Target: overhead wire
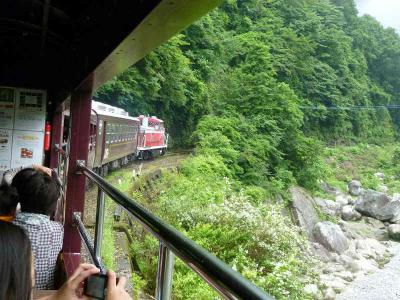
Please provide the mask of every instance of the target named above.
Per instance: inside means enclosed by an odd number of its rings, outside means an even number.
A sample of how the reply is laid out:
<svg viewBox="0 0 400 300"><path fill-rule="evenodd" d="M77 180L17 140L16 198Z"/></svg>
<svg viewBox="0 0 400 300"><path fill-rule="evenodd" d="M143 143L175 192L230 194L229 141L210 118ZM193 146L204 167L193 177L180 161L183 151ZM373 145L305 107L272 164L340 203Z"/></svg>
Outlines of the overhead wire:
<svg viewBox="0 0 400 300"><path fill-rule="evenodd" d="M381 105L361 106L299 106L300 109L311 110L327 110L325 109L332 110L366 110L373 109L371 110L384 109L400 109L400 104L390 104L388 105Z"/></svg>

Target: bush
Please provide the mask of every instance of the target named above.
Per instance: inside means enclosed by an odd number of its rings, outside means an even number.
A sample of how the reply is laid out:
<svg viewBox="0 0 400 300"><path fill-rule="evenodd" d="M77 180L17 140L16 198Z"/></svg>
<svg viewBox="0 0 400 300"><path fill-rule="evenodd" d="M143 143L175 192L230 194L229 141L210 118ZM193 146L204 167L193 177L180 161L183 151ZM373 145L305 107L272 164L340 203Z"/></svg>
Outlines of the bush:
<svg viewBox="0 0 400 300"><path fill-rule="evenodd" d="M394 149L392 157L392 164L395 165L399 165L400 161L400 146L398 146Z"/></svg>
<svg viewBox="0 0 400 300"><path fill-rule="evenodd" d="M150 203L144 203L158 215L184 233L190 238L217 256L257 285L278 299L308 299L303 292L303 287L306 283L315 281L312 264L304 250L307 243L290 221L280 214L280 207L267 200L267 191L261 187L245 186L241 190L241 184L235 180L214 175L220 173L213 169L220 164L222 160L201 155L190 159L183 164L181 174L167 173L152 187L160 192ZM175 299L216 299L216 294L201 279L177 260L174 274L173 291ZM147 284L146 288L149 293L155 288L151 283L155 275L157 253L155 244L139 230L134 234L141 243L134 243L132 250L138 260L142 270L141 276ZM284 173L282 178L288 175Z"/></svg>
<svg viewBox="0 0 400 300"><path fill-rule="evenodd" d="M308 138L300 135L293 142L292 151L289 152L288 157L290 164L290 169L292 170L295 177L300 185L310 190L314 190L319 189L318 182L326 178L328 169L322 158L322 154L325 152L321 142L312 138Z"/></svg>

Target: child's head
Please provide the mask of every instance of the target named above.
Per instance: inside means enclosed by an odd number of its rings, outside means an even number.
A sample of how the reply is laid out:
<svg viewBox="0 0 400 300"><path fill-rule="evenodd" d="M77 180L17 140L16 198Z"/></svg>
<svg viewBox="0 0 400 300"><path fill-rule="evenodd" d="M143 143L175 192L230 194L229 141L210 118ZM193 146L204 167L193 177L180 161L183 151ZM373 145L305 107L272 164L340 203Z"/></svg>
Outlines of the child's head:
<svg viewBox="0 0 400 300"><path fill-rule="evenodd" d="M19 196L19 201L21 205L21 211L26 212L50 215L54 213L60 193L57 185L54 179L53 179L47 175L30 168L26 168L17 173L13 179L12 186L16 188Z"/></svg>
<svg viewBox="0 0 400 300"><path fill-rule="evenodd" d="M5 184L4 184L0 186L0 216L14 216L18 202L18 194L16 189Z"/></svg>

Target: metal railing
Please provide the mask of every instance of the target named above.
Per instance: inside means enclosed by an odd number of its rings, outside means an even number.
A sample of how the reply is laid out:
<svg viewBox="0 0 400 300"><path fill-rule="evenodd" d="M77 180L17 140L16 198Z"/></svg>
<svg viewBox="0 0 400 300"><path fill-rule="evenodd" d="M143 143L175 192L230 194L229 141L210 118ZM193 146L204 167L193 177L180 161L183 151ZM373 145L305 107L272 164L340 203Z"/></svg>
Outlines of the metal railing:
<svg viewBox="0 0 400 300"><path fill-rule="evenodd" d="M215 256L201 247L174 228L149 212L139 204L108 183L101 177L86 167L83 161L77 161L77 170L83 174L98 186L99 190L98 195L95 235L95 242L91 249L91 241L87 246L94 262L99 268L103 267L101 263L101 248L102 232L104 217L104 194L107 194L113 201L122 206L129 216L137 221L150 233L159 240L159 253L156 288L156 299L170 299L172 287L172 276L174 265L174 255L178 257L189 267L194 271L225 299L274 299L243 277ZM74 218L75 222L84 241L87 243L87 239L85 238L84 227L80 219L80 214L75 213Z"/></svg>

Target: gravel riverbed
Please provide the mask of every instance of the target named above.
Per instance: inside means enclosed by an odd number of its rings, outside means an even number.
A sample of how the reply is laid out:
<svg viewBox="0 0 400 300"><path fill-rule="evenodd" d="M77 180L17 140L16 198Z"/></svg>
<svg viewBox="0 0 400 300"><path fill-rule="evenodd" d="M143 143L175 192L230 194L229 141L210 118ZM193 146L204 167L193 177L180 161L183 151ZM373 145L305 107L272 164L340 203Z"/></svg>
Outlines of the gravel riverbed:
<svg viewBox="0 0 400 300"><path fill-rule="evenodd" d="M394 256L392 258L390 262L373 274L360 277L350 284L345 291L337 296L337 300L396 300L400 299L400 244L396 243L393 247Z"/></svg>

